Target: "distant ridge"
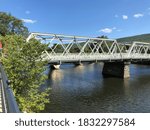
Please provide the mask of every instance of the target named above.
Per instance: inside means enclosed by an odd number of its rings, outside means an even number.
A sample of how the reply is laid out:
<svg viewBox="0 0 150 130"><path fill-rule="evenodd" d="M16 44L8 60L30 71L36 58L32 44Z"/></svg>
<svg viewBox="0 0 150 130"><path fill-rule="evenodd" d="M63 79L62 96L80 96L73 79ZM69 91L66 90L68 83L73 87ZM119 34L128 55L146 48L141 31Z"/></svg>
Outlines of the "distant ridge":
<svg viewBox="0 0 150 130"><path fill-rule="evenodd" d="M150 43L150 34L140 34L142 35L131 36L117 39L118 42L127 42L132 43L134 41L146 42Z"/></svg>

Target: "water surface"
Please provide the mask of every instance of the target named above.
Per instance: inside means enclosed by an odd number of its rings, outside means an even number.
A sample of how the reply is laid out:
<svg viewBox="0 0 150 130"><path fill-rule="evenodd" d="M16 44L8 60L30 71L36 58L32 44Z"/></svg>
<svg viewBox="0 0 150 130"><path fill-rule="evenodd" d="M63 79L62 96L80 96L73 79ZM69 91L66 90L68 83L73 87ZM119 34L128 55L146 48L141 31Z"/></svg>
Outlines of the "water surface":
<svg viewBox="0 0 150 130"><path fill-rule="evenodd" d="M47 104L44 112L52 113L57 112L57 113L62 112L62 113L67 112L79 113L84 112L90 112L94 113L96 112L100 113L113 112L126 112L124 113L130 112L134 113L135 112L150 112L150 66L142 65L130 65L130 72L131 76L127 79L111 78L103 78L102 73L103 63L96 63L94 64L85 64L82 66L75 66L71 64L62 65L60 70L51 70L48 68L46 72L49 78L46 83L46 86L49 87L49 85L52 89L50 97L50 104Z"/></svg>

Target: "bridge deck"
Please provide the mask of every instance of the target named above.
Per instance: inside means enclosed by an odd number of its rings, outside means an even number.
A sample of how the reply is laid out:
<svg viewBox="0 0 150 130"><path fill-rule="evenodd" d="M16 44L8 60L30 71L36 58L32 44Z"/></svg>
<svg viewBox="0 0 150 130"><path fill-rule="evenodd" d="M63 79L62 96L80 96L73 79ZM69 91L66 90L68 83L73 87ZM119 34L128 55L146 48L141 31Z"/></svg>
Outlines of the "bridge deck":
<svg viewBox="0 0 150 130"><path fill-rule="evenodd" d="M83 62L90 62L99 61L103 62L110 61L130 61L135 60L133 61L140 60L150 60L150 54L136 54L128 56L127 54L123 53L121 55L119 54L112 54L114 55L109 54L103 55L105 54L96 54L98 55L94 54L95 55L86 54L82 55L74 54L63 55L59 54L51 55L47 56L46 54L42 56L42 59L49 62L50 63L72 63L80 61Z"/></svg>

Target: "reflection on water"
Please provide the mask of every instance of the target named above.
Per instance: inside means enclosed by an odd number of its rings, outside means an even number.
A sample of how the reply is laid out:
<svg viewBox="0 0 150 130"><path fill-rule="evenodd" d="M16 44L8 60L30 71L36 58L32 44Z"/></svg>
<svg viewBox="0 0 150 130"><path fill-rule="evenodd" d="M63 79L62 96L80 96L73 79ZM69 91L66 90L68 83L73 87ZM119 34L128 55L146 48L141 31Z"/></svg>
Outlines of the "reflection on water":
<svg viewBox="0 0 150 130"><path fill-rule="evenodd" d="M62 80L64 75L63 72L64 71L58 70L51 70L49 74L49 78L54 82L58 82L57 83L62 81L60 80Z"/></svg>
<svg viewBox="0 0 150 130"><path fill-rule="evenodd" d="M75 66L70 64L62 65L60 70L53 70L47 69L48 74L49 78L46 85L52 88L50 99L51 103L46 106L45 112L102 112L150 112L150 66L143 66L132 65L130 66L131 76L129 79L105 78L107 79L103 78L101 73L103 64L98 63L96 64L87 64L80 66Z"/></svg>

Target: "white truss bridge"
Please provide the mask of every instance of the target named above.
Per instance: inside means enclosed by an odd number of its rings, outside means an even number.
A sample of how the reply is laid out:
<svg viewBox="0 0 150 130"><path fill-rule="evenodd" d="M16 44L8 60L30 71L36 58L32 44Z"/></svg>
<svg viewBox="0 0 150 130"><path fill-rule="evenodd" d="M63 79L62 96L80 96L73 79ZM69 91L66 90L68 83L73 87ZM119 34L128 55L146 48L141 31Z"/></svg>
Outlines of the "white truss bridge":
<svg viewBox="0 0 150 130"><path fill-rule="evenodd" d="M28 41L33 38L40 40L41 42L49 45L49 49L44 51L42 56L43 60L45 60L52 64L70 63L77 62L82 62L107 61L127 61L146 60L150 60L150 43L141 42L125 43L118 43L117 40L111 39L97 38L83 37L79 36L61 35L57 34L39 33L31 33L27 39L27 41Z"/></svg>

